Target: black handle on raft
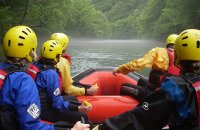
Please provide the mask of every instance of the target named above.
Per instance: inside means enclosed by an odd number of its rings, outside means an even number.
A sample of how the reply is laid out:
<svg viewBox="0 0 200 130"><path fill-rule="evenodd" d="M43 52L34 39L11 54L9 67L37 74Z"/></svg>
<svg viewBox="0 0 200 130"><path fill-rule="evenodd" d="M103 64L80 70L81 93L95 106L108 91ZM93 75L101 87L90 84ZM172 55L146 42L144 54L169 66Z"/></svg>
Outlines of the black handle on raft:
<svg viewBox="0 0 200 130"><path fill-rule="evenodd" d="M74 86L83 87L87 89L91 87L91 85L89 84L85 84L75 81L73 83Z"/></svg>

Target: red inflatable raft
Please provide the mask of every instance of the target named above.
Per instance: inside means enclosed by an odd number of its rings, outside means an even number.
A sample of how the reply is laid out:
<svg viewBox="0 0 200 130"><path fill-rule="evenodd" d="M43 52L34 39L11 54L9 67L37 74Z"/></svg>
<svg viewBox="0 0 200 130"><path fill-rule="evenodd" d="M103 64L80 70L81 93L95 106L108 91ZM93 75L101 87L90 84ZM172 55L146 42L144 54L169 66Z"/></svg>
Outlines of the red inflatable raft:
<svg viewBox="0 0 200 130"><path fill-rule="evenodd" d="M138 80L142 78L142 80L146 78L142 76L137 73L130 73L127 75L117 74L119 75L115 76L112 73L113 68L90 68L79 74L74 77L73 79L75 82L79 82L83 84L98 85L99 89L97 94L92 96L79 96L78 99L80 101L86 100L92 104L92 110L87 113L89 119L95 123L99 123L103 122L106 118L114 116L134 108L138 103L138 101L131 97L127 95L120 95L120 89L122 84L127 83L137 85Z"/></svg>

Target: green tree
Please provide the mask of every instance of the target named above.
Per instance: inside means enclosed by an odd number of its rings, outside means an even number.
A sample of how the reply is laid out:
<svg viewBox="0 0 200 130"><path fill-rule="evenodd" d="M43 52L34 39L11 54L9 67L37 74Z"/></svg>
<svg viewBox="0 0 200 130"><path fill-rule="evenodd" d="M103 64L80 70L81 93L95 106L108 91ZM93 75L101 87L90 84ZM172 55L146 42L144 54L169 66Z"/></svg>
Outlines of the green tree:
<svg viewBox="0 0 200 130"><path fill-rule="evenodd" d="M155 34L157 33L155 30L155 23L160 16L162 8L163 8L165 3L163 2L165 1L149 0L148 0L146 4L136 19L136 23L135 23L136 25L137 35L142 36L146 38L155 38Z"/></svg>
<svg viewBox="0 0 200 130"><path fill-rule="evenodd" d="M138 3L137 5L137 0L119 0L117 4L114 4L114 5L111 10L110 10L106 13L107 17L110 21L121 20L119 19L127 18L130 14L134 12L134 11L137 7Z"/></svg>
<svg viewBox="0 0 200 130"><path fill-rule="evenodd" d="M109 25L104 15L101 11L97 11L91 1L92 0L81 0L83 1L77 0L71 0L71 2L73 2L71 10L71 12L69 20L67 24L67 28L68 32L76 36L84 36L89 37L87 36L100 37L105 36L106 32L108 32Z"/></svg>
<svg viewBox="0 0 200 130"><path fill-rule="evenodd" d="M103 12L107 12L108 11L112 8L115 3L116 5L116 0L92 0L92 2L97 10L99 10Z"/></svg>
<svg viewBox="0 0 200 130"><path fill-rule="evenodd" d="M11 27L17 25L19 25L22 21L24 13L26 8L26 4L28 0L23 0L25 1L19 0L20 1L12 0L7 0L5 1L0 1L0 20L1 18L0 23L0 36L3 37L4 33Z"/></svg>
<svg viewBox="0 0 200 130"><path fill-rule="evenodd" d="M33 27L37 27L35 29L39 34L43 34L45 33L50 34L56 32L65 32L65 28L67 24L67 20L68 18L66 14L69 8L71 3L70 0L61 0L57 1L51 0L31 0L29 8L29 13L28 11L27 16L25 19L25 23Z"/></svg>
<svg viewBox="0 0 200 130"><path fill-rule="evenodd" d="M183 30L189 28L200 28L198 21L200 20L200 1L198 0L151 0L80 0L61 0L57 1L53 0L2 0L0 3L0 35L2 38L6 30L13 26L22 24L27 25L33 28L39 36L45 35L49 36L51 33L58 32L62 32L66 33L71 36L78 37L97 37L126 38L149 38L162 39L166 37L169 33L178 33Z"/></svg>

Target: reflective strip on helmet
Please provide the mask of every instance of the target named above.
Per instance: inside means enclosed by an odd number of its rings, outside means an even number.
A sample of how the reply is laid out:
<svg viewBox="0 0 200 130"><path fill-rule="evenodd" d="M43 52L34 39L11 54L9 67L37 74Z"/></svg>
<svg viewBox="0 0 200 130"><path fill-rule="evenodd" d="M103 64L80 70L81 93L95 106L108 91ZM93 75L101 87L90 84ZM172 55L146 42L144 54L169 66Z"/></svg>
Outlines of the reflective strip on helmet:
<svg viewBox="0 0 200 130"><path fill-rule="evenodd" d="M0 74L0 79L3 79L4 80L6 76Z"/></svg>
<svg viewBox="0 0 200 130"><path fill-rule="evenodd" d="M196 92L200 91L200 86L196 86L198 87L195 87L195 90Z"/></svg>
<svg viewBox="0 0 200 130"><path fill-rule="evenodd" d="M33 73L36 74L37 74L37 71L29 68L28 70Z"/></svg>

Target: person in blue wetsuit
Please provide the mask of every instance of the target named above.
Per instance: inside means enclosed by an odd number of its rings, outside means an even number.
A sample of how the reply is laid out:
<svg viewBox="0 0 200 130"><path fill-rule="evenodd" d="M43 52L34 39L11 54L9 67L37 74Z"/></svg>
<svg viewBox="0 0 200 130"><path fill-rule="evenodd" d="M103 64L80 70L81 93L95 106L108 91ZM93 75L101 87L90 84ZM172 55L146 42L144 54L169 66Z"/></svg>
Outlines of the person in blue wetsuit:
<svg viewBox="0 0 200 130"><path fill-rule="evenodd" d="M57 128L52 125L46 124L40 121L40 102L37 88L33 80L25 71L29 63L33 61L35 55L37 44L37 38L33 30L26 26L17 26L12 28L7 31L3 40L3 47L5 55L7 59L6 62L0 64L0 79L1 83L0 96L0 129L3 130L44 130L57 130ZM71 129L76 130L89 130L89 124L82 124L78 121L75 126Z"/></svg>
<svg viewBox="0 0 200 130"><path fill-rule="evenodd" d="M101 130L161 130L164 126L168 125L170 130L199 130L200 128L200 81L200 30L194 29L189 29L180 33L177 38L175 44L175 65L181 68L180 76L175 76L167 77L163 82L160 89L146 97L143 101L132 110L126 112L117 116L108 119L101 125L96 129Z"/></svg>
<svg viewBox="0 0 200 130"><path fill-rule="evenodd" d="M39 92L41 103L41 119L52 122L65 121L70 122L68 123L73 124L78 121L81 120L81 117L85 119L86 122L88 122L88 119L86 114L84 113L91 109L91 106L85 106L83 102L81 105L77 105L69 103L68 101L64 101L61 95L60 88L61 84L60 86L58 71L55 67L55 66L60 59L62 52L62 46L55 40L48 40L42 45L41 50L41 57L38 62L35 62L34 65L40 70L36 77L35 81Z"/></svg>

